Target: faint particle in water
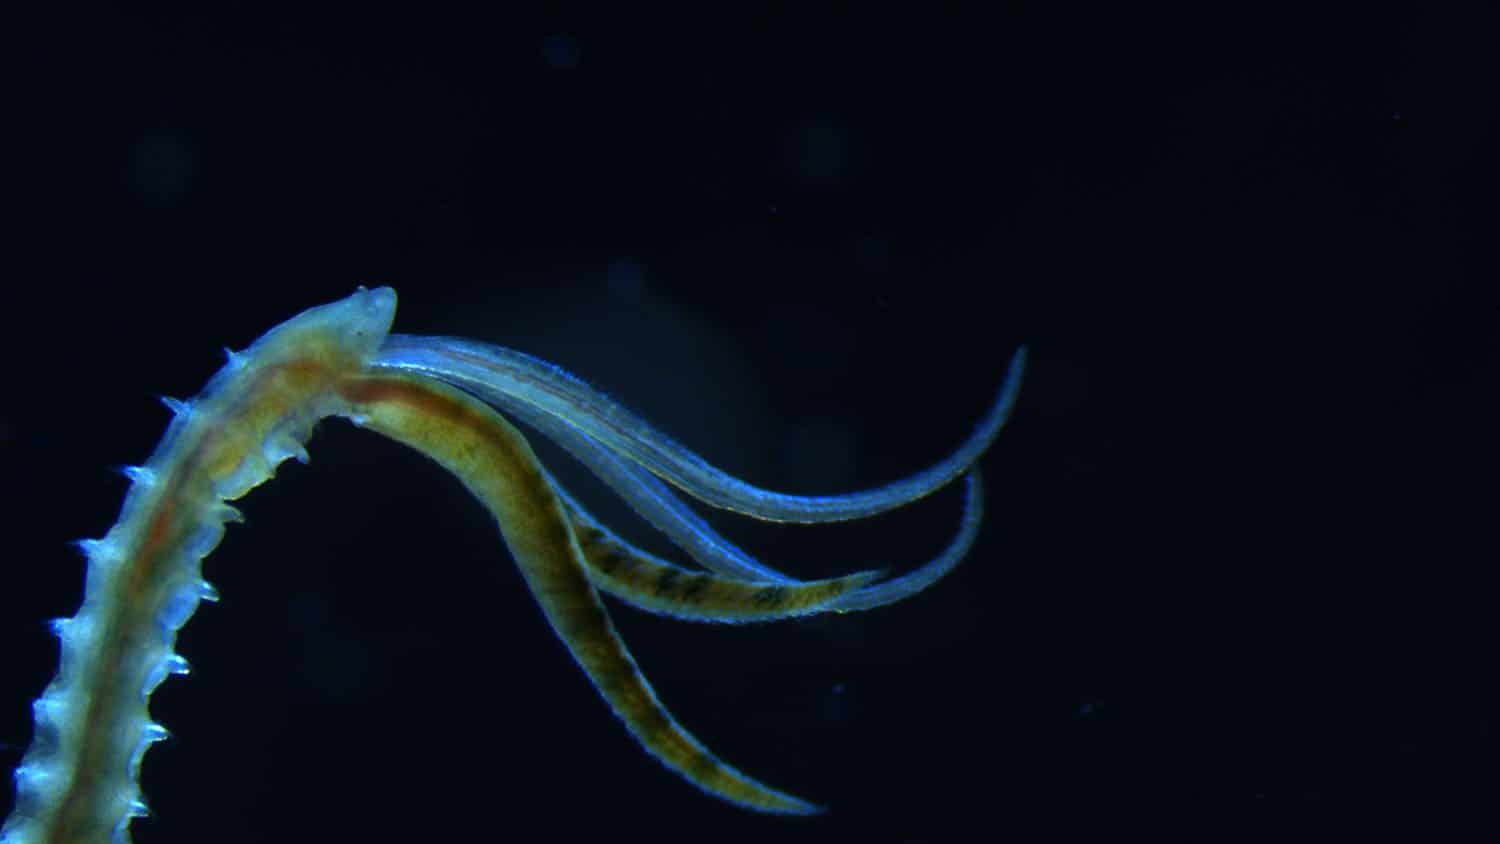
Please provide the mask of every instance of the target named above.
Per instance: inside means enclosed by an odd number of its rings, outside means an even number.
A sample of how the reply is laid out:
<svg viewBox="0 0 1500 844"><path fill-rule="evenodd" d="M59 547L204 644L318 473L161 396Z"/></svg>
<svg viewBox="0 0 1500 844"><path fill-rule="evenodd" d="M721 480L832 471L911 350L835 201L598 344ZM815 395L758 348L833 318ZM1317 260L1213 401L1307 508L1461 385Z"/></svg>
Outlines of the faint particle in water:
<svg viewBox="0 0 1500 844"><path fill-rule="evenodd" d="M126 175L127 186L140 203L151 208L169 208L179 205L189 192L195 171L195 156L190 142L179 133L167 131L151 131L139 136L130 149Z"/></svg>
<svg viewBox="0 0 1500 844"><path fill-rule="evenodd" d="M644 292L644 274L641 265L631 258L620 258L611 262L606 271L606 282L612 295L619 299L630 301L638 301Z"/></svg>
<svg viewBox="0 0 1500 844"><path fill-rule="evenodd" d="M313 592L302 592L292 598L288 606L288 623L301 640L299 671L299 681L326 700L343 700L367 693L372 680L373 662L366 647L358 638L338 629L331 618L325 599Z"/></svg>
<svg viewBox="0 0 1500 844"><path fill-rule="evenodd" d="M824 721L833 724L842 724L849 720L851 713L851 701L847 685L843 683L837 683L830 688L823 700L822 713Z"/></svg>
<svg viewBox="0 0 1500 844"><path fill-rule="evenodd" d="M541 50L543 58L548 67L554 70L572 70L577 68L581 57L581 50L578 41L570 35L563 33L555 33L542 38Z"/></svg>
<svg viewBox="0 0 1500 844"><path fill-rule="evenodd" d="M884 273L889 269L890 257L890 248L888 243L884 238L868 235L855 238L852 244L853 259L856 265L862 270L869 273Z"/></svg>
<svg viewBox="0 0 1500 844"><path fill-rule="evenodd" d="M770 347L801 383L792 387L821 391L827 383L849 371L856 359L856 335L848 320L838 311L830 306L813 303L790 303L770 306L762 318L759 328L765 335Z"/></svg>
<svg viewBox="0 0 1500 844"><path fill-rule="evenodd" d="M782 168L792 182L810 190L827 190L843 187L852 174L852 143L849 129L829 116L813 116L787 126L782 131L779 144L779 152Z"/></svg>
<svg viewBox="0 0 1500 844"><path fill-rule="evenodd" d="M860 436L847 417L823 415L805 417L785 425L782 430L781 449L775 456L777 468L791 482L811 488L823 485L849 484L856 477L860 458L856 447Z"/></svg>

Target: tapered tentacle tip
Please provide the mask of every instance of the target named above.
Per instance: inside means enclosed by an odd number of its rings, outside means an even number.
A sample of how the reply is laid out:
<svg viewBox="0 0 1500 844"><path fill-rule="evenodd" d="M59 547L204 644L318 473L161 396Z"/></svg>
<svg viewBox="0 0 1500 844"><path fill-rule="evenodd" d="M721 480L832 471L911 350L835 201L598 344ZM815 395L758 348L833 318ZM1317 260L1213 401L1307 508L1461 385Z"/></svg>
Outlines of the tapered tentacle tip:
<svg viewBox="0 0 1500 844"><path fill-rule="evenodd" d="M824 814L828 811L827 807L804 800L785 793L777 792L774 795L776 799L772 804L755 806L754 808L771 813L792 816L815 816Z"/></svg>
<svg viewBox="0 0 1500 844"><path fill-rule="evenodd" d="M728 784L720 783L714 784L694 782L708 793L744 808L763 813L790 816L814 816L826 813L828 808L772 788L762 783L734 771L736 780Z"/></svg>
<svg viewBox="0 0 1500 844"><path fill-rule="evenodd" d="M1020 381L1027 367L1029 353L1027 345L1020 345L1013 353L1008 366L1004 385L1002 387L1002 403L1007 404L1013 401L1018 390Z"/></svg>
<svg viewBox="0 0 1500 844"><path fill-rule="evenodd" d="M825 813L825 807L771 787L732 768L720 765L712 775L700 776L702 772L688 776L691 782L708 793L745 808L763 813L793 816L811 816Z"/></svg>

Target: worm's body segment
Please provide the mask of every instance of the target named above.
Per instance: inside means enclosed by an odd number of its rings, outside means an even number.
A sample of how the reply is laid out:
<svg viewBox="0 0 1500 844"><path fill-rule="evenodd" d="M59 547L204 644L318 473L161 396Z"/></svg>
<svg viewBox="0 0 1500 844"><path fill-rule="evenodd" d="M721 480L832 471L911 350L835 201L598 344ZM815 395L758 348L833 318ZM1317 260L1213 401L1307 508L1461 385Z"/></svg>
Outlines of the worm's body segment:
<svg viewBox="0 0 1500 844"><path fill-rule="evenodd" d="M317 419L339 410L331 387L365 368L385 337L394 314L395 292L382 288L309 310L277 328L228 361L192 403L168 402L175 416L157 449L143 466L126 470L132 482L116 525L101 539L80 543L88 559L85 598L76 616L54 622L61 649L59 673L34 705L36 730L32 744L15 774L18 801L0 833L5 843L127 841L129 819L147 812L137 785L140 760L149 745L167 734L148 717L147 697L170 673L186 673L186 662L173 651L177 632L213 589L201 578L201 560L220 543L225 523L238 517L228 503L271 477L275 466L288 457L306 457L302 447Z"/></svg>
<svg viewBox="0 0 1500 844"><path fill-rule="evenodd" d="M720 760L676 722L660 702L617 634L596 587L645 609L695 621L764 621L819 612L863 610L903 600L945 576L973 544L983 508L974 462L996 436L1015 400L1025 353L1018 351L996 404L964 445L943 461L901 482L844 496L798 497L755 488L714 468L576 378L519 353L462 340L388 335L397 296L381 287L306 311L274 329L229 361L191 402L167 401L175 417L147 463L127 471L132 483L115 526L102 539L80 542L88 560L84 600L76 616L53 623L62 645L59 672L35 704L35 738L15 773L17 805L0 830L0 844L129 842L129 820L147 812L138 787L139 764L149 746L167 733L149 717L147 698L168 675L188 671L174 649L177 632L213 590L201 577L201 561L221 540L226 522L238 519L231 502L265 481L288 456L306 460L303 446L318 419L337 414L423 453L451 472L487 507L546 618L606 701L646 749L683 777L714 796L760 811L806 815L818 807L758 782ZM967 475L963 525L946 550L911 572L876 583L883 572L867 571L815 582L797 580L762 564L718 534L670 491L667 483L705 502L760 519L813 522L867 517L917 499L959 475ZM493 406L509 412L566 447L708 571L688 570L638 550L592 518L542 467L524 438Z"/></svg>

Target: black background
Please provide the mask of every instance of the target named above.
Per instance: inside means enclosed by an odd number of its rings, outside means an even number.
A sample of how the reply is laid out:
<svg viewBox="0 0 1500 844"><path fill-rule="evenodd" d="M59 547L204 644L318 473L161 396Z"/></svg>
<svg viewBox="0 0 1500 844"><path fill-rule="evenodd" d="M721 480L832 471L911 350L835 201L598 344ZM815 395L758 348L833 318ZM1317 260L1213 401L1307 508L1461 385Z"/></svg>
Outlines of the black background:
<svg viewBox="0 0 1500 844"><path fill-rule="evenodd" d="M13 766L30 734L29 704L55 669L45 620L76 608L82 565L67 540L105 533L126 485L109 467L144 460L168 419L155 395L192 396L234 348L302 309L377 284L400 291L396 331L471 336L550 358L606 389L720 466L771 488L811 494L880 485L942 457L986 408L1017 345L1033 352L1016 417L984 460L992 511L973 558L927 594L869 614L748 627L690 625L619 608L617 623L668 707L727 761L833 810L816 820L759 817L698 794L637 748L547 630L486 516L447 475L372 435L328 421L297 464L242 502L248 518L205 563L224 600L200 610L179 639L195 673L162 687L151 706L175 737L147 755L144 786L157 817L134 826L137 841L477 840L604 834L672 840L1057 840L1142 834L1165 840L1340 838L1377 830L1425 840L1492 840L1497 786L1493 520L1500 300L1494 244L1500 16L1478 4L1322 18L1218 5L1190 16L1026 3L970 12L811 11L796 5L672 15L483 13L259 3L207 10L186 4L69 11L14 24L23 68L5 96L11 159L0 452L8 546L0 605L0 764ZM816 528L715 522L777 567L809 576L923 559L955 528L959 497L951 490L873 522ZM552 451L541 454L612 523L646 543L656 540Z"/></svg>

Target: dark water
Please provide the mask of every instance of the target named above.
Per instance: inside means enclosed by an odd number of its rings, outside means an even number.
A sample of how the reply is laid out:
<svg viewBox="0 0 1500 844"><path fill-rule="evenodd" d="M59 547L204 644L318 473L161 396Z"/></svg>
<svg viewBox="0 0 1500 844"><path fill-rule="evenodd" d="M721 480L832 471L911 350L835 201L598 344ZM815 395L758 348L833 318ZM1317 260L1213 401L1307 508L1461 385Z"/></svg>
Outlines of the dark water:
<svg viewBox="0 0 1500 844"><path fill-rule="evenodd" d="M11 767L30 735L30 702L54 670L45 621L77 606L81 560L65 542L107 530L125 485L109 468L144 459L168 419L154 395L190 396L233 348L301 309L379 283L400 291L397 331L473 336L547 357L597 383L724 468L773 488L809 494L878 485L942 457L985 409L1017 344L1033 361L1014 421L984 461L992 513L973 557L927 595L868 614L741 628L694 626L619 609L618 624L666 704L708 744L740 768L834 810L813 821L756 817L699 795L637 749L547 631L485 515L450 478L373 436L329 422L309 446L314 458L254 494L207 569L224 600L199 612L180 640L195 673L158 691L152 710L176 737L147 756L144 787L158 817L137 827L137 841L387 840L616 834L662 840L1061 841L1104 835L1204 841L1350 838L1376 831L1436 841L1493 838L1499 701L1493 677L1497 346L1497 17L1480 10L1329 18L1207 11L1190 18L1067 11L844 13L760 9L695 17L470 15L268 4L203 12L78 10L24 26L23 71L9 101L11 241L3 310L10 390L0 408L0 471L10 545L0 606L0 767ZM959 498L952 490L868 524L800 528L715 521L765 560L806 576L922 560L956 527ZM546 449L541 454L604 518L647 543L655 538Z"/></svg>

